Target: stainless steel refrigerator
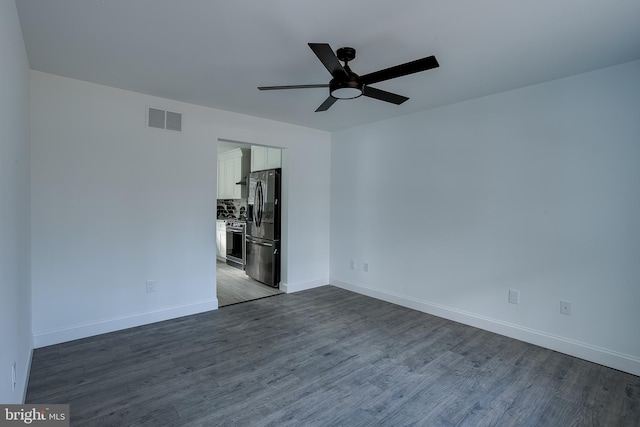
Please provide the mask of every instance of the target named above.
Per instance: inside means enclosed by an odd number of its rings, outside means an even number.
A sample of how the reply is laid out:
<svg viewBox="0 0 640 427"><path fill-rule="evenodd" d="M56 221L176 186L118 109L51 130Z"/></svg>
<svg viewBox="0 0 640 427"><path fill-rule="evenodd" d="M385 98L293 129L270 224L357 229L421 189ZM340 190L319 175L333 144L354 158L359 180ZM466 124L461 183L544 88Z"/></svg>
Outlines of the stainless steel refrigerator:
<svg viewBox="0 0 640 427"><path fill-rule="evenodd" d="M252 172L249 177L249 193L247 202L248 210L246 234L246 264L245 271L248 276L267 285L274 287L279 287L280 277L280 205L281 169L272 169L262 171Z"/></svg>

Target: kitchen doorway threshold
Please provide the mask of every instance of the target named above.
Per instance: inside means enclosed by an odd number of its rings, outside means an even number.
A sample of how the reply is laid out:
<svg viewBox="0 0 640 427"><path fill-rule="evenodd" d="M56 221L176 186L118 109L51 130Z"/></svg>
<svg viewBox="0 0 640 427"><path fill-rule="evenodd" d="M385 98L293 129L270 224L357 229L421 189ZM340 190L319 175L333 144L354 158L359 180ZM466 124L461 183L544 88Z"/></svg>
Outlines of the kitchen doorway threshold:
<svg viewBox="0 0 640 427"><path fill-rule="evenodd" d="M273 297L277 296L284 295L283 291L282 293L271 295L266 296L248 300L242 301L237 302L224 305L219 305L219 309L241 304L254 301Z"/></svg>
<svg viewBox="0 0 640 427"><path fill-rule="evenodd" d="M279 289L268 286L254 280L248 277L243 270L232 267L217 259L216 268L217 295L218 301L218 307L220 308L244 302L251 301L277 295L285 293Z"/></svg>

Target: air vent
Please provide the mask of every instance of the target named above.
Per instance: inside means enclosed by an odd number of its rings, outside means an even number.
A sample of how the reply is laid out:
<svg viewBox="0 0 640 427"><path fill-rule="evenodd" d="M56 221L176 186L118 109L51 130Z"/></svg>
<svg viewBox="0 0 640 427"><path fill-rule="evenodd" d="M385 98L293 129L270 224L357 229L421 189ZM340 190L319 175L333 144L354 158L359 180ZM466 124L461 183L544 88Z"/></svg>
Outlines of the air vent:
<svg viewBox="0 0 640 427"><path fill-rule="evenodd" d="M161 109L148 107L147 110L147 126L149 127L173 131L181 132L182 128L182 114Z"/></svg>
<svg viewBox="0 0 640 427"><path fill-rule="evenodd" d="M168 111L166 113L166 129L169 130L181 132L182 118L182 114Z"/></svg>

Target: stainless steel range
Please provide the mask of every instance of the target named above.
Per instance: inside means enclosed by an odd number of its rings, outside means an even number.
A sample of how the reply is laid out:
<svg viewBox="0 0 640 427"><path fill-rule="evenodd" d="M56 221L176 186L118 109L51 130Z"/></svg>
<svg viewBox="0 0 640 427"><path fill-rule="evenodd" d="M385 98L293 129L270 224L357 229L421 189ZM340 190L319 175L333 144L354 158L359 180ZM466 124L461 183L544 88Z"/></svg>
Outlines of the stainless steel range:
<svg viewBox="0 0 640 427"><path fill-rule="evenodd" d="M246 222L237 220L226 220L226 261L228 265L245 270L246 260Z"/></svg>

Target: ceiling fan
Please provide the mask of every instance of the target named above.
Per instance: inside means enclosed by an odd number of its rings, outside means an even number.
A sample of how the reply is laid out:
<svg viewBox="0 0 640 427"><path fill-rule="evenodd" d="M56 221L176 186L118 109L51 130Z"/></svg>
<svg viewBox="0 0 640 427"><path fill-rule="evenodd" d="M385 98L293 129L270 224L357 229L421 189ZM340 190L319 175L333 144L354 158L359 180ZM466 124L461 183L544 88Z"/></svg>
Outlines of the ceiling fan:
<svg viewBox="0 0 640 427"><path fill-rule="evenodd" d="M408 97L374 88L368 85L438 67L440 67L434 55L360 76L353 72L347 62L354 60L356 52L354 48L348 47L339 48L335 54L329 45L325 43L307 43L333 77L328 84L291 85L287 86L262 86L257 89L262 90L302 89L313 88L330 88L330 95L315 111L327 111L338 99L353 99L362 95L376 99L399 105L408 100ZM345 62L342 66L339 61Z"/></svg>

